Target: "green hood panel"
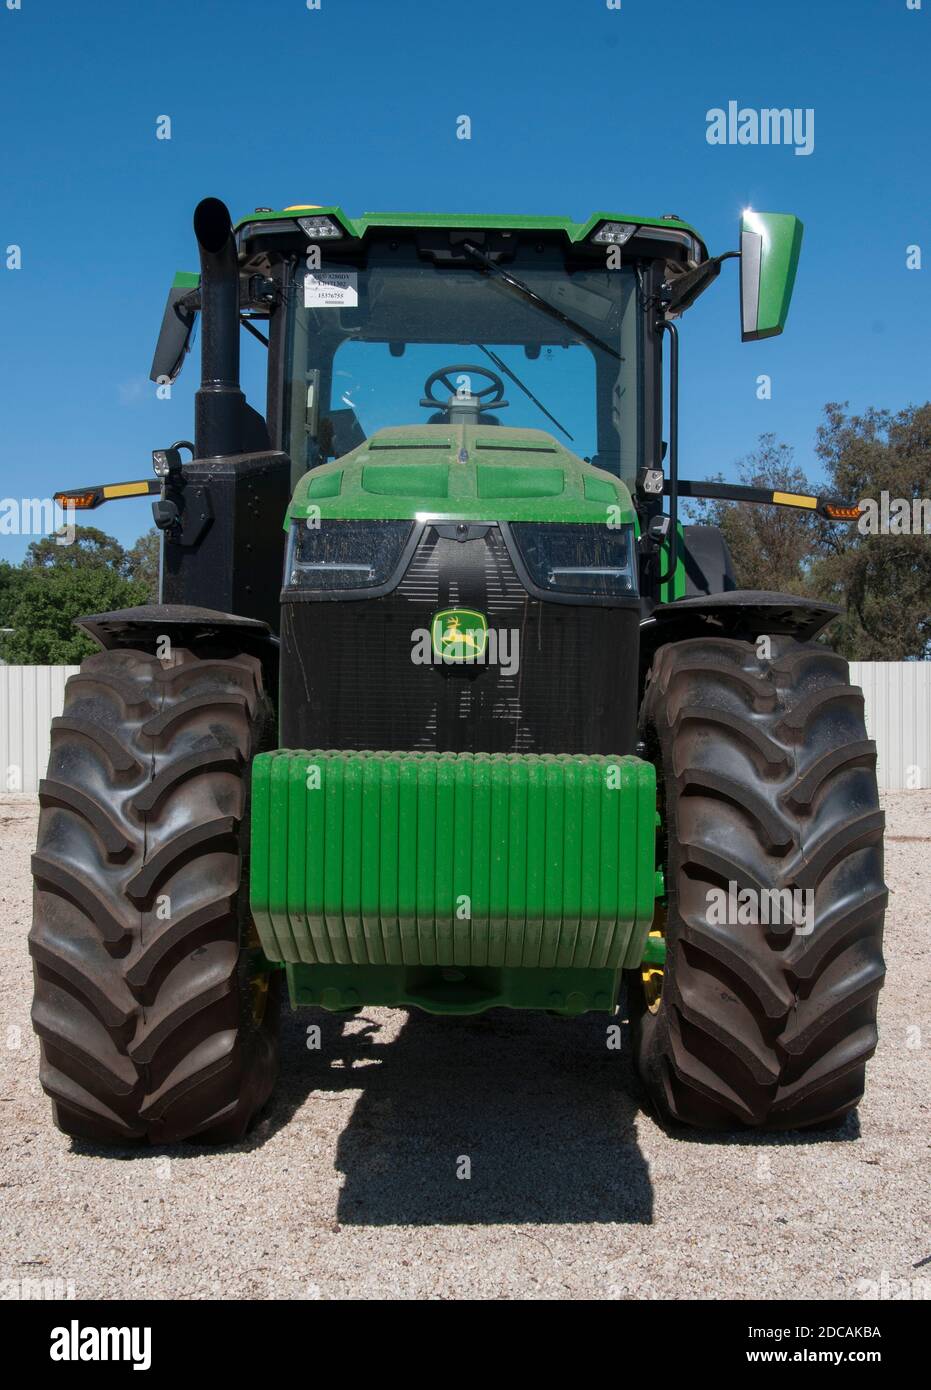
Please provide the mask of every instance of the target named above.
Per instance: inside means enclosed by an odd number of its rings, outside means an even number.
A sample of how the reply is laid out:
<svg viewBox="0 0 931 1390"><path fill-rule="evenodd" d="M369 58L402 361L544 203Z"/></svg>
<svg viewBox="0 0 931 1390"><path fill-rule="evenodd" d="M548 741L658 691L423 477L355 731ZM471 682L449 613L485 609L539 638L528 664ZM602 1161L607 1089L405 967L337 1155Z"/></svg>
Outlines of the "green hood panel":
<svg viewBox="0 0 931 1390"><path fill-rule="evenodd" d="M629 490L618 478L583 461L544 431L468 424L408 426L382 429L345 457L310 471L298 483L285 523L315 517L322 519L413 519L418 518L574 522L633 524L635 515Z"/></svg>

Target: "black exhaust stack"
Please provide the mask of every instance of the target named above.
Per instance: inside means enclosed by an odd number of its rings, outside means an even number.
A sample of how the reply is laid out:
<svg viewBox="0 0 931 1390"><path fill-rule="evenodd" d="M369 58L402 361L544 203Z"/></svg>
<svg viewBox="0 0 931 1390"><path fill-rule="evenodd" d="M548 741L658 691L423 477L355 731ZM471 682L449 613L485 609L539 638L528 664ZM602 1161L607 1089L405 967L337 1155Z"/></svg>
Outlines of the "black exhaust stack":
<svg viewBox="0 0 931 1390"><path fill-rule="evenodd" d="M237 454L243 450L244 398L239 383L239 283L238 262L230 214L225 204L217 198L205 198L194 211L193 225L200 252L201 339L201 385L195 396L195 442L197 458Z"/></svg>
<svg viewBox="0 0 931 1390"><path fill-rule="evenodd" d="M156 523L164 533L161 602L258 619L276 632L279 626L284 540L282 526L290 495L290 462L286 454L270 449L265 422L246 402L239 383L240 345L238 260L229 211L222 201L209 197L198 204L192 221L200 252L201 384L195 396L194 458L165 479L162 501L154 506Z"/></svg>

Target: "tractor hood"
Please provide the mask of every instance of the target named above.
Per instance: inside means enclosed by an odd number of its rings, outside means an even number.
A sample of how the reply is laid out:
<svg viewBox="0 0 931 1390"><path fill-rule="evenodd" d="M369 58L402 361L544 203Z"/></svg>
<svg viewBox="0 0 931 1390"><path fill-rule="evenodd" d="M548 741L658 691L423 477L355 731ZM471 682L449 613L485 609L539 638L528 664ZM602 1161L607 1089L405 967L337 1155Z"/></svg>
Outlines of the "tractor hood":
<svg viewBox="0 0 931 1390"><path fill-rule="evenodd" d="M620 479L581 460L544 431L469 423L450 425L421 425L381 429L344 457L307 472L297 485L285 523L315 517L322 519L462 519L635 524L635 513L629 491Z"/></svg>

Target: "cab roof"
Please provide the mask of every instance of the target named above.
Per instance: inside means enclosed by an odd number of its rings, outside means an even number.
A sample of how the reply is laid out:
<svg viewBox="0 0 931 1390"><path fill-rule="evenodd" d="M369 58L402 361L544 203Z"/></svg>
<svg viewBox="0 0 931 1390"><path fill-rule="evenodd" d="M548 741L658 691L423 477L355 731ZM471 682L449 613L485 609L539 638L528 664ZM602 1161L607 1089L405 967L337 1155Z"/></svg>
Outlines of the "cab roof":
<svg viewBox="0 0 931 1390"><path fill-rule="evenodd" d="M692 241L695 247L688 258L697 262L707 258L707 248L694 226L671 214L655 217L645 217L606 211L596 212L582 222L565 217L541 215L407 212L366 212L352 219L338 205L324 206L297 204L282 209L258 208L238 222L235 229L240 241L248 240L248 229L264 230L255 224L275 222L296 222L299 217L310 216L334 219L350 237L362 238L373 229L471 229L563 232L570 243L583 243L592 238L601 223L611 222L652 230L651 240L669 239L680 243Z"/></svg>

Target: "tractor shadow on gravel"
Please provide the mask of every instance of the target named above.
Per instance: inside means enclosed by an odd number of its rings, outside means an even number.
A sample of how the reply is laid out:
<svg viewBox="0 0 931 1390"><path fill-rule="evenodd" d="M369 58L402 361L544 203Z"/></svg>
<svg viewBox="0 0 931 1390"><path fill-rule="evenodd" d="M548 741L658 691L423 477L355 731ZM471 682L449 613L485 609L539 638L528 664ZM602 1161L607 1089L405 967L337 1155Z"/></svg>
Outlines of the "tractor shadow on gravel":
<svg viewBox="0 0 931 1390"><path fill-rule="evenodd" d="M71 1152L95 1158L129 1161L163 1156L174 1161L261 1150L274 1135L322 1096L361 1091L336 1145L335 1168L344 1176L335 1217L344 1226L603 1223L652 1224L654 1204L649 1168L638 1146L636 1121L646 1119L641 1088L632 1068L629 1036L621 1053L607 1049L605 1015L591 1014L572 1020L530 1012L498 1010L473 1017L437 1018L416 1010L393 1015L401 1026L387 1030L365 1010L354 1016L307 1009L282 1012L281 1070L274 1095L255 1128L240 1144L106 1147L72 1139ZM667 1138L691 1144L772 1148L857 1140L861 1131L856 1111L838 1128L789 1132L757 1131L707 1132L683 1126L665 1128ZM307 1050L307 1028L320 1027L321 1049ZM471 1176L459 1177L467 1158Z"/></svg>
<svg viewBox="0 0 931 1390"><path fill-rule="evenodd" d="M347 1020L315 1010L285 1020L282 1039L282 1077L262 1129L275 1129L305 1102L308 1090L338 1092L346 1088L362 1092L337 1143L336 1167L344 1176L336 1219L352 1225L608 1222L651 1223L654 1199L648 1169L637 1143L635 1120L638 1110L628 1055L607 1050L605 1017L592 1014L572 1021L545 1015L500 1010L473 1017L440 1019L418 1011L397 1015L401 1028L387 1041L365 1012ZM322 1033L321 1052L307 1053L307 1020L319 1023Z"/></svg>
<svg viewBox="0 0 931 1390"><path fill-rule="evenodd" d="M281 1072L275 1098L251 1141L258 1146L307 1103L309 1091L334 1095L346 1089L361 1092L336 1145L335 1167L344 1176L335 1216L345 1225L653 1223L654 1199L649 1167L638 1146L636 1122L646 1120L641 1087L634 1074L628 1037L621 1053L607 1049L607 1018L594 1013L572 1020L530 1012L499 1010L472 1017L438 1018L415 1010L394 1015L401 1027L387 1030L365 1010L353 1017L306 1009L283 1017ZM679 1126L665 1132L675 1141L766 1149L784 1146L806 1147L858 1139L859 1122L855 1112L838 1128L785 1132L740 1130L712 1133ZM321 1051L307 1052L307 1024L321 1027ZM468 1159L471 1177L458 1177Z"/></svg>
<svg viewBox="0 0 931 1390"><path fill-rule="evenodd" d="M648 1166L638 1146L635 1121L641 1110L627 1044L621 1053L607 1048L607 1016L591 1014L572 1020L526 1011L495 1010L475 1017L435 1017L417 1010L336 1015L319 1009L282 1010L280 1072L273 1096L253 1130L237 1144L130 1145L108 1149L73 1138L71 1152L112 1161L212 1159L222 1166L224 1153L259 1152L286 1126L320 1122L332 1107L326 1100L348 1090L361 1093L336 1143L335 1168L344 1176L334 1217L347 1226L600 1222L651 1224L654 1199ZM316 1024L320 1030L320 1050L307 1050L307 1029ZM328 1162L326 1140L318 1161ZM471 1176L461 1176L467 1159Z"/></svg>
<svg viewBox="0 0 931 1390"><path fill-rule="evenodd" d="M246 1145L260 1146L303 1107L316 1104L308 1092L335 1095L347 1089L361 1092L336 1145L335 1168L344 1176L335 1217L344 1225L653 1223L654 1198L648 1165L638 1145L636 1122L646 1120L641 1087L633 1071L628 1037L621 1053L607 1049L607 1017L594 1013L570 1020L533 1012L498 1010L471 1017L435 1017L417 1010L389 1015L400 1026L382 1027L383 1014L334 1015L321 1010L303 1010L283 1015L281 1073L271 1105ZM665 1132L671 1139L703 1144L753 1147L761 1151L780 1146L804 1147L858 1138L860 1125L854 1112L840 1128L797 1132L738 1131L713 1133L678 1126ZM306 1049L308 1024L321 1028L320 1051ZM471 1176L460 1177L466 1159Z"/></svg>

